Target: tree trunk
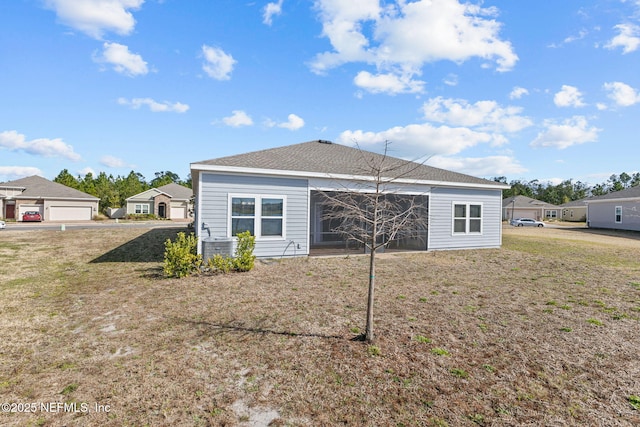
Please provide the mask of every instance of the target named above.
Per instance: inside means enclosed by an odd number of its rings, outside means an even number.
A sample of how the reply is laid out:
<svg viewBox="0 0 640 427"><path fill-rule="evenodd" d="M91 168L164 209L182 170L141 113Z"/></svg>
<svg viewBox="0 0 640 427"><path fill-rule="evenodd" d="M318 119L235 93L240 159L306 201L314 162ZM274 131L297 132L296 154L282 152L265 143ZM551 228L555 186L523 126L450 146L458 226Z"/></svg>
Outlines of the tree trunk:
<svg viewBox="0 0 640 427"><path fill-rule="evenodd" d="M366 325L365 340L368 342L372 342L374 338L373 325L373 312L374 300L375 278L375 244L371 250L370 255L370 272L368 292L367 316Z"/></svg>
<svg viewBox="0 0 640 427"><path fill-rule="evenodd" d="M377 231L378 197L376 197L374 205L372 229L370 248L370 272L368 293L367 314L367 318L365 335L365 339L368 343L374 341L373 322L374 294L375 284L375 257L377 241ZM375 190L379 191L378 185Z"/></svg>

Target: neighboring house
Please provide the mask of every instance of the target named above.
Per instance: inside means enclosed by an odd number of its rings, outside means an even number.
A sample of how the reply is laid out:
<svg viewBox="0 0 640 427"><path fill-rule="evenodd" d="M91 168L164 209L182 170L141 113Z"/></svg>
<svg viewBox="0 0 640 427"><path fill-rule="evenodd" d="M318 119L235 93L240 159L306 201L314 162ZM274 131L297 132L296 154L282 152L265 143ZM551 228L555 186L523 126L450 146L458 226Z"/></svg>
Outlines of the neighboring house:
<svg viewBox="0 0 640 427"><path fill-rule="evenodd" d="M600 196L592 197L585 200L587 207L587 225L591 228L601 228L640 231L640 186L635 186L619 191L610 193Z"/></svg>
<svg viewBox="0 0 640 427"><path fill-rule="evenodd" d="M189 218L189 213L192 208L190 201L193 194L192 189L183 186L175 183L171 183L166 185L148 190L130 197L126 199L126 214L153 214L160 218L173 219L185 219Z"/></svg>
<svg viewBox="0 0 640 427"><path fill-rule="evenodd" d="M53 182L39 176L32 176L0 184L0 217L6 219L15 219L20 222L24 213L28 211L36 211L40 213L44 221L85 221L92 220L94 216L98 214L98 208L99 198L61 184Z"/></svg>
<svg viewBox="0 0 640 427"><path fill-rule="evenodd" d="M503 199L502 204L502 220L509 220L519 218L531 218L537 220L541 220L556 219L560 217L561 208L557 206L525 196L519 195Z"/></svg>
<svg viewBox="0 0 640 427"><path fill-rule="evenodd" d="M574 222L582 222L586 221L587 207L584 199L580 200L572 201L558 206L561 208L561 218L563 221Z"/></svg>
<svg viewBox="0 0 640 427"><path fill-rule="evenodd" d="M256 237L255 254L259 257L300 256L309 255L310 250L338 243L342 237L331 232L335 224L323 217L324 205L320 192L371 192L371 176L367 174L366 157L380 159L381 155L326 141L313 141L304 143L192 163L191 170L196 197L195 228L199 241L199 252L203 252L202 242L229 241L239 232L250 229ZM392 184L386 186L391 193L422 196L424 213L428 218L428 230L420 230L425 236L423 241L400 242L399 247L424 250L487 248L500 247L502 242L501 219L502 190L509 187L504 184L390 157L386 159L399 167ZM222 245L228 251L230 246Z"/></svg>

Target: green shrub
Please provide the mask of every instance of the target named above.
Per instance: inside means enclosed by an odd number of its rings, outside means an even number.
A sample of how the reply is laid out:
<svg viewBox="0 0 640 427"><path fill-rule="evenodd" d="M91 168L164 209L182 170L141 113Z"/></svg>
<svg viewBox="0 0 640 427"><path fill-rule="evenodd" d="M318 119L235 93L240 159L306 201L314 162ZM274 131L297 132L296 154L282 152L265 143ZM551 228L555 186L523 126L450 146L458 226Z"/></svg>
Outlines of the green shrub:
<svg viewBox="0 0 640 427"><path fill-rule="evenodd" d="M169 238L165 242L164 264L163 268L164 272L167 277L184 277L198 270L202 263L202 256L197 254L197 239L193 233L187 235L183 232L179 232L174 243Z"/></svg>
<svg viewBox="0 0 640 427"><path fill-rule="evenodd" d="M234 263L232 258L227 256L223 256L220 254L216 254L211 258L209 258L207 262L207 266L212 272L227 273L234 269Z"/></svg>
<svg viewBox="0 0 640 427"><path fill-rule="evenodd" d="M216 254L207 260L207 266L210 271L214 273L228 273L232 271L244 272L249 271L254 268L255 260L256 257L252 254L255 247L255 237L251 235L249 231L237 234L238 240L234 254L234 257L224 256L220 254Z"/></svg>
<svg viewBox="0 0 640 427"><path fill-rule="evenodd" d="M252 236L249 230L238 234L237 235L238 240L233 261L233 268L238 271L243 272L252 270L254 267L255 256L253 253L255 246L255 236Z"/></svg>

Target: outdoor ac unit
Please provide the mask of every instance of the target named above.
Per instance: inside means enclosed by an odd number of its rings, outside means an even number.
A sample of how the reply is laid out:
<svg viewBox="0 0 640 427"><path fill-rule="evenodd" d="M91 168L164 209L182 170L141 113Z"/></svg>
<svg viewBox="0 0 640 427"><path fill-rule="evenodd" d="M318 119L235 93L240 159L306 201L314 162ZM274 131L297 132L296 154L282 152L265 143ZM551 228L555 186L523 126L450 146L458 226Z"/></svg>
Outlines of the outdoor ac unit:
<svg viewBox="0 0 640 427"><path fill-rule="evenodd" d="M209 259L214 257L214 255L218 254L229 257L233 255L233 248L234 240L231 238L205 238L202 243L202 251L203 259L205 262Z"/></svg>

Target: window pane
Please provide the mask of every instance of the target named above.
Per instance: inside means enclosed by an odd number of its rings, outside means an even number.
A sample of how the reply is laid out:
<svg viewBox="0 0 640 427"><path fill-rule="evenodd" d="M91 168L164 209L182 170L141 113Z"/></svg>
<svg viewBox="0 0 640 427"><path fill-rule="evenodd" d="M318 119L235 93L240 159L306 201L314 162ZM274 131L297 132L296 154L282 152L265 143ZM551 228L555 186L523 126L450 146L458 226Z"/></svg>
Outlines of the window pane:
<svg viewBox="0 0 640 427"><path fill-rule="evenodd" d="M481 218L481 205L470 205L470 217L473 218Z"/></svg>
<svg viewBox="0 0 640 427"><path fill-rule="evenodd" d="M282 236L282 219L262 219L261 223L262 227L262 233L261 231L262 236Z"/></svg>
<svg viewBox="0 0 640 427"><path fill-rule="evenodd" d="M481 231L481 220L477 219L471 219L469 223L470 231L472 233L480 233Z"/></svg>
<svg viewBox="0 0 640 427"><path fill-rule="evenodd" d="M232 216L255 216L255 198L232 198Z"/></svg>
<svg viewBox="0 0 640 427"><path fill-rule="evenodd" d="M465 233L466 231L466 220L464 219L455 219L454 222L454 232L461 233Z"/></svg>
<svg viewBox="0 0 640 427"><path fill-rule="evenodd" d="M254 219L246 218L232 218L232 236L236 236L237 234L242 232L249 231L251 235L255 235L254 230Z"/></svg>
<svg viewBox="0 0 640 427"><path fill-rule="evenodd" d="M283 216L283 199L262 199L262 216L279 216L279 217Z"/></svg>
<svg viewBox="0 0 640 427"><path fill-rule="evenodd" d="M455 205L454 208L454 217L458 218L462 218L466 217L466 205Z"/></svg>

